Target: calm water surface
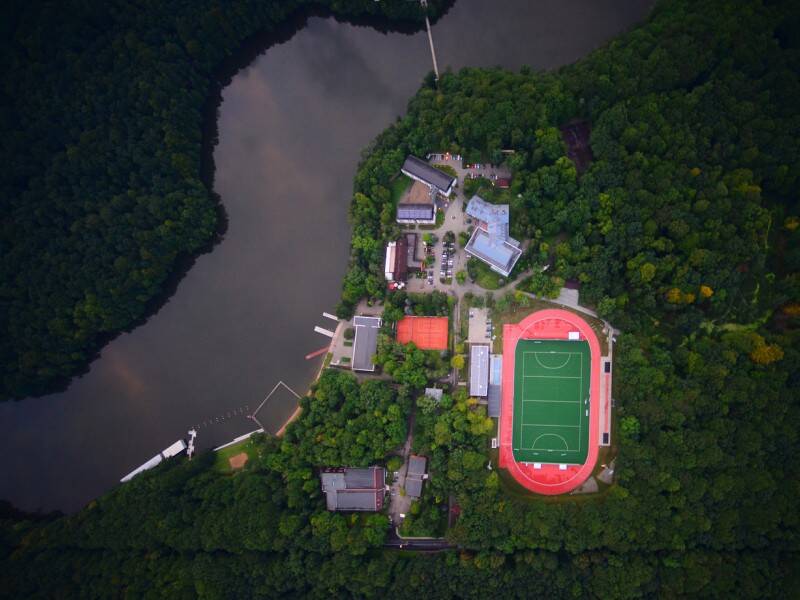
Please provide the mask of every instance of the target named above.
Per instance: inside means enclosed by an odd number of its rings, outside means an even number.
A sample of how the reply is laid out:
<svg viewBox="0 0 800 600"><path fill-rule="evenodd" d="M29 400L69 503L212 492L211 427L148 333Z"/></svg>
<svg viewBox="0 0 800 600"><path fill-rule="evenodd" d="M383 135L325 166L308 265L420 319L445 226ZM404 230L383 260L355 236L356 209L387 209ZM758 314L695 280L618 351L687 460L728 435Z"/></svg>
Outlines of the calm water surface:
<svg viewBox="0 0 800 600"><path fill-rule="evenodd" d="M144 325L108 344L88 372L61 394L0 405L0 453L5 460L0 495L21 508L74 510L114 485L121 476L185 434L189 426L199 426L198 446L216 445L254 428L246 416L280 379L303 394L319 366L319 360L305 361L304 355L323 346L326 339L312 331L335 306L348 257L349 230L346 215L360 150L401 113L431 66L426 34L389 34L315 17L287 42L271 48L237 74L221 96L215 186L228 212L229 226L223 241L197 260L170 300ZM516 69L525 64L547 69L572 62L613 36L645 18L652 0L460 0L433 29L439 67L498 66ZM278 429L295 407L291 396L283 393L259 415L266 426Z"/></svg>

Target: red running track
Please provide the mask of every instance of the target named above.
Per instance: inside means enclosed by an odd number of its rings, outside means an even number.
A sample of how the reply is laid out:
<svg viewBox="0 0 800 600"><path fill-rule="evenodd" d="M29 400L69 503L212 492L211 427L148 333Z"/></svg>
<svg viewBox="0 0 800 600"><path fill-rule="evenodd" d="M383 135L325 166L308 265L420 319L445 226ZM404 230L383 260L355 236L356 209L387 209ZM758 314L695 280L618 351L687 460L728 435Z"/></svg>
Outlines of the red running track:
<svg viewBox="0 0 800 600"><path fill-rule="evenodd" d="M591 475L597 460L598 446L600 373L601 353L597 336L585 320L573 313L559 309L548 309L532 313L516 324L505 324L503 330L503 345L502 400L500 424L500 445L499 466L508 470L517 482L529 490L543 495L556 495L568 492L578 487ZM519 339L567 340L570 331L579 331L582 340L588 341L591 355L589 444L588 457L583 465L568 465L566 470L560 470L558 464L541 464L541 469L534 469L533 464L516 462L513 455L512 444L515 350Z"/></svg>

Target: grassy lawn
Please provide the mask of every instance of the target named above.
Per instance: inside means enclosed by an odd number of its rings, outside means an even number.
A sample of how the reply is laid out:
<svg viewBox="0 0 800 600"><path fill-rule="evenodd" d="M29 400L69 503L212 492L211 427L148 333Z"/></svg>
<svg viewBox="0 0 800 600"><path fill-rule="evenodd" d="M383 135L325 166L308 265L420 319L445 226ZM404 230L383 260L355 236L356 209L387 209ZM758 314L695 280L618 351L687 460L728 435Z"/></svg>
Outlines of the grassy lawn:
<svg viewBox="0 0 800 600"><path fill-rule="evenodd" d="M423 494L423 499L413 501L411 509L400 527L400 534L405 537L441 537L446 533L448 522L448 512L446 503L439 505L434 503Z"/></svg>
<svg viewBox="0 0 800 600"><path fill-rule="evenodd" d="M392 203L396 204L410 187L413 182L413 180L405 175L401 174L391 182Z"/></svg>
<svg viewBox="0 0 800 600"><path fill-rule="evenodd" d="M214 470L224 473L230 473L234 472L229 463L229 459L234 456L244 452L249 456L248 465L252 461L257 458L258 450L251 437L247 439L223 449L215 453L215 461L213 467Z"/></svg>
<svg viewBox="0 0 800 600"><path fill-rule="evenodd" d="M498 289L507 283L507 280L497 273L484 263L471 257L467 269L470 277L474 277L476 284L485 289L490 290L494 290Z"/></svg>
<svg viewBox="0 0 800 600"><path fill-rule="evenodd" d="M469 319L469 307L466 301L462 300L459 304L460 318L460 337L460 342L464 342L468 339Z"/></svg>
<svg viewBox="0 0 800 600"><path fill-rule="evenodd" d="M579 316L589 324L597 335L602 355L608 355L608 344L606 335L602 333L603 327L602 321L565 306L560 305L542 300L530 298L528 298L529 306L512 308L502 313L492 312L492 319L495 326L496 338L493 343L493 351L496 353L502 353L502 342L503 330L502 326L507 323L517 323L525 317L530 314L537 311L556 308L566 310Z"/></svg>

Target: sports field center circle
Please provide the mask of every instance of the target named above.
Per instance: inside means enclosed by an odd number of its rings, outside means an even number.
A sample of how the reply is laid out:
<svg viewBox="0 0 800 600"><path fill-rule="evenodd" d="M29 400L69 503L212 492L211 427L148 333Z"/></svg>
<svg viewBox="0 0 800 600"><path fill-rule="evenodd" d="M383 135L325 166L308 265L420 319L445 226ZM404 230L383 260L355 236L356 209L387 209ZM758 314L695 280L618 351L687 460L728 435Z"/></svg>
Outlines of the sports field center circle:
<svg viewBox="0 0 800 600"><path fill-rule="evenodd" d="M503 331L502 403L499 434L500 448L499 466L508 470L517 482L529 490L546 495L564 494L580 486L591 474L597 461L599 432L600 346L596 334L584 319L568 310L548 309L532 313L516 324L505 324Z"/></svg>

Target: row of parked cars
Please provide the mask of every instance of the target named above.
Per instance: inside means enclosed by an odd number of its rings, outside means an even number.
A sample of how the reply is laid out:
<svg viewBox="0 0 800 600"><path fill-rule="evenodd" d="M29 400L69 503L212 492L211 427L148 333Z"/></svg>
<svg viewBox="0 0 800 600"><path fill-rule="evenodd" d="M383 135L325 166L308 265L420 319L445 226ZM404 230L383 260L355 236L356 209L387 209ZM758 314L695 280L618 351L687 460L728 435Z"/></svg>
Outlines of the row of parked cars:
<svg viewBox="0 0 800 600"><path fill-rule="evenodd" d="M451 160L460 161L462 160L462 156L458 154L442 153L434 153L426 155L426 160L431 161L443 160L447 161Z"/></svg>
<svg viewBox="0 0 800 600"><path fill-rule="evenodd" d="M443 242L442 261L441 260L440 277L443 278L453 278L453 269L455 254L455 244L452 242Z"/></svg>

